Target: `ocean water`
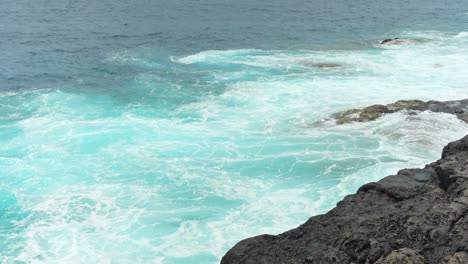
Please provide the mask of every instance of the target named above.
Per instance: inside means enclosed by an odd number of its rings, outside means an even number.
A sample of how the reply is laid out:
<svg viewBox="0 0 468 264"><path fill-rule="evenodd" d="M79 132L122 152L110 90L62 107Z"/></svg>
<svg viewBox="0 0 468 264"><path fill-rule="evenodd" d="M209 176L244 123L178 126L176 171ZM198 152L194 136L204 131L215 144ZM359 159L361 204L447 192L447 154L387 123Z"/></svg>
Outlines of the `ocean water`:
<svg viewBox="0 0 468 264"><path fill-rule="evenodd" d="M319 122L337 111L403 99L445 100L468 98L468 3L464 1L369 1L275 1L164 1L15 1L7 0L0 3L0 263L217 263L226 251L241 239L264 233L276 234L297 226L313 215L325 213L346 195L355 192L358 187L407 167L419 167L438 158L444 144L468 134L468 126L452 115L426 112L416 115L396 113L368 123L356 123L338 126L332 121ZM389 37L403 37L420 40L396 46L381 46L378 41ZM340 67L316 67L326 62Z"/></svg>

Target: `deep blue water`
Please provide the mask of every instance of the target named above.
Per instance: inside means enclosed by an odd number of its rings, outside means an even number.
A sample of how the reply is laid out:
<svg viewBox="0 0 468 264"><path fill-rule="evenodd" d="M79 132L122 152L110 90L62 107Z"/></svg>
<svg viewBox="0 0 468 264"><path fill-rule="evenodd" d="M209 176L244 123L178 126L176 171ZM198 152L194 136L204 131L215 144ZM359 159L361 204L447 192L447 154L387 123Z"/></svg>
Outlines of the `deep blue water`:
<svg viewBox="0 0 468 264"><path fill-rule="evenodd" d="M217 263L224 253L240 239L263 233L278 233L297 226L313 215L326 212L338 201L364 183L375 180L409 166L420 166L438 157L444 144L467 134L468 126L451 115L427 113L414 116L399 112L370 123L338 126L332 122L315 123L336 111L402 99L434 99L443 100L468 98L468 1L297 1L82 1L5 1L0 1L0 257L1 263ZM381 46L378 41L389 37L404 37L421 41L398 46ZM313 67L321 63L340 64L335 68Z"/></svg>
<svg viewBox="0 0 468 264"><path fill-rule="evenodd" d="M298 49L361 48L378 39L396 36L403 30L424 31L430 30L455 33L468 29L468 4L464 1L405 1L401 0L379 1L366 0L352 1L328 1L324 0L304 1L246 1L194 1L190 0L166 1L141 0L137 1L47 1L43 0L27 1L6 1L1 1L0 18L0 42L2 65L0 78L2 89L14 89L47 88L84 82L92 87L114 85L133 76L143 70L124 67L111 67L102 63L111 53L132 52L148 52L154 60L167 63L168 55L185 55L205 50L242 49L246 48L294 50Z"/></svg>

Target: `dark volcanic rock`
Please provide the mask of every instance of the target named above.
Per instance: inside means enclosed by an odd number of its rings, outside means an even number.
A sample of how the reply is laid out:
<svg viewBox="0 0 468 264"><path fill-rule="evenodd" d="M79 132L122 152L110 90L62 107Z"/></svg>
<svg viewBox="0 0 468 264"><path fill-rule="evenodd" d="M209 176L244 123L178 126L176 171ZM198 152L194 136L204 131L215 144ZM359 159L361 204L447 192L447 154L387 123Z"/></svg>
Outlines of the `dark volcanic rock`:
<svg viewBox="0 0 468 264"><path fill-rule="evenodd" d="M420 169L407 169L399 171L397 175L387 177L377 182L364 185L355 194L345 197L337 206L326 214L313 217L297 228L276 236L262 235L241 241L223 257L221 264L258 263L359 263L397 264L408 263L414 264L433 263L468 263L468 135L462 139L451 143L443 149L443 158Z"/></svg>
<svg viewBox="0 0 468 264"><path fill-rule="evenodd" d="M385 114L392 113L404 110L414 113L425 111L440 112L453 114L463 121L468 122L468 98L463 100L453 101L426 101L428 102L417 100L402 100L386 105L374 105L360 109L353 109L333 114L332 117L336 120L337 124L344 124L352 122L366 122L375 120Z"/></svg>
<svg viewBox="0 0 468 264"><path fill-rule="evenodd" d="M390 38L382 40L380 44L386 44L399 39L400 38L396 38L392 39L393 38Z"/></svg>
<svg viewBox="0 0 468 264"><path fill-rule="evenodd" d="M389 39L385 39L380 42L381 45L400 45L417 44L421 44L425 42L427 42L427 40L417 39L399 38L387 38Z"/></svg>

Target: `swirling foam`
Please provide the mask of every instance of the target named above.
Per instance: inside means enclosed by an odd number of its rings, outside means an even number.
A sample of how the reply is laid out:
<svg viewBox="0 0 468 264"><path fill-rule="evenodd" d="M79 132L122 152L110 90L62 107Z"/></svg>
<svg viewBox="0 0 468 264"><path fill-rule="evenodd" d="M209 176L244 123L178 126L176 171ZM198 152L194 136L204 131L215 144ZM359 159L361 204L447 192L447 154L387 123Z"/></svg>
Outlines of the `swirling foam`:
<svg viewBox="0 0 468 264"><path fill-rule="evenodd" d="M370 123L312 126L314 122L339 110L404 99L456 99L468 97L468 48L465 34L451 36L427 32L405 34L434 40L421 45L408 45L390 49L372 48L363 50L301 51L267 51L255 50L209 51L172 60L173 73L155 72L153 66L161 63L126 52L121 56L116 53L107 63L140 67L149 70L142 73L138 71L132 83L123 88L96 91L40 90L24 93L0 93L0 110L5 114L0 120L0 165L2 169L0 193L4 215L0 224L0 261L7 263L20 262L43 263L127 263L131 262L170 263L216 263L227 249L243 238L263 233L279 233L303 222L309 217L329 210L340 199L366 182L377 180L404 167L419 167L439 157L443 145L468 133L468 126L452 115L427 112L416 115L395 113ZM316 63L336 63L342 66L332 68L316 67Z"/></svg>

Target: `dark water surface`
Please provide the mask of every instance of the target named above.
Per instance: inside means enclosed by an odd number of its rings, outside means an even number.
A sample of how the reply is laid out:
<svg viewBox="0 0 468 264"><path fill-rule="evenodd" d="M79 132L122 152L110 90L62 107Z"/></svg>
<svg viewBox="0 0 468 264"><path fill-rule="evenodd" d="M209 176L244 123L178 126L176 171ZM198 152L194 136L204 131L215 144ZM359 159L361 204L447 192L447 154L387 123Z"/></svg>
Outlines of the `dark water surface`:
<svg viewBox="0 0 468 264"><path fill-rule="evenodd" d="M371 41L385 37L398 36L399 30L433 30L447 32L459 32L468 29L468 5L466 1L427 1L383 0L335 1L318 0L310 1L245 1L194 1L190 0L162 1L139 0L135 1L59 1L55 0L21 1L4 0L0 4L0 40L1 58L0 79L1 89L49 87L83 81L104 86L115 79L131 77L135 69L107 69L101 62L111 53L125 50L146 49L163 61L169 55L184 55L205 50L254 48L265 49L353 48L365 46Z"/></svg>

